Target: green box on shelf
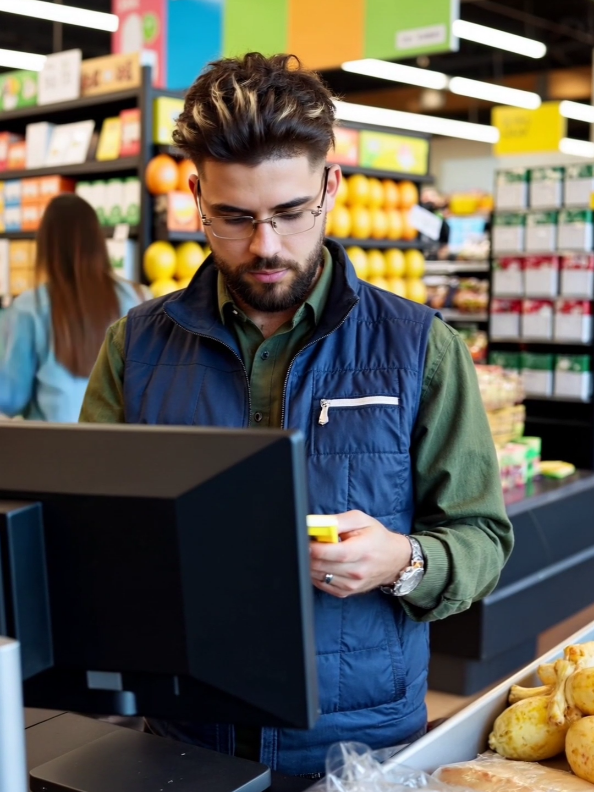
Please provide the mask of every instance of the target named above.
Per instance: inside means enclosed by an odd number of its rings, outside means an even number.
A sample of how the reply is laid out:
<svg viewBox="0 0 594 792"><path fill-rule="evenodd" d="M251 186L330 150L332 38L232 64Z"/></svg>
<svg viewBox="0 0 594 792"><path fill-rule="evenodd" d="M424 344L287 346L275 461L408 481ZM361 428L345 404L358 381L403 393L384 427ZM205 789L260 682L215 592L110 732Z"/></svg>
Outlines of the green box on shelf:
<svg viewBox="0 0 594 792"><path fill-rule="evenodd" d="M516 352L496 351L491 351L489 354L489 364L500 366L506 371L517 373L521 371L522 365L521 353Z"/></svg>
<svg viewBox="0 0 594 792"><path fill-rule="evenodd" d="M521 353L521 365L523 370L527 369L536 370L545 370L552 371L554 367L554 355L546 353Z"/></svg>
<svg viewBox="0 0 594 792"><path fill-rule="evenodd" d="M516 443L526 446L527 478L529 480L539 474L542 449L542 440L540 437L530 436L524 436L515 440Z"/></svg>
<svg viewBox="0 0 594 792"><path fill-rule="evenodd" d="M0 74L0 112L9 111L20 108L33 106L37 106L38 84L38 73L34 71L20 70Z"/></svg>

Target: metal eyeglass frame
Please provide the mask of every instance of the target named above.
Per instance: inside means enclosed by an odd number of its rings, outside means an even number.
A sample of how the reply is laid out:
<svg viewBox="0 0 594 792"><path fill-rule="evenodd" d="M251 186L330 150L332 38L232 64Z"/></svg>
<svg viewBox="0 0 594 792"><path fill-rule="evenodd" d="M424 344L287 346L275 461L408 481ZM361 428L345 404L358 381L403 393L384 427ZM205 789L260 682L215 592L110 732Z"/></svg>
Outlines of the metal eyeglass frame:
<svg viewBox="0 0 594 792"><path fill-rule="evenodd" d="M309 210L299 210L295 212L278 212L268 218L257 220L252 215L231 216L215 216L211 218L207 218L202 209L201 200L200 184L197 181L196 190L196 196L199 210L202 221L204 227L212 226L212 220L223 219L250 219L252 223L252 231L248 236L238 237L220 237L213 230L212 232L215 237L232 241L237 241L250 238L254 235L257 225L270 224L273 230L280 236L288 236L300 234L312 229L315 225L315 219L321 215L327 191L328 178L331 167L327 165L324 170L324 175L323 188L321 202L315 209ZM310 211L314 218L314 222L311 228L289 234L279 234L275 224L275 219L281 216L296 214L305 211Z"/></svg>

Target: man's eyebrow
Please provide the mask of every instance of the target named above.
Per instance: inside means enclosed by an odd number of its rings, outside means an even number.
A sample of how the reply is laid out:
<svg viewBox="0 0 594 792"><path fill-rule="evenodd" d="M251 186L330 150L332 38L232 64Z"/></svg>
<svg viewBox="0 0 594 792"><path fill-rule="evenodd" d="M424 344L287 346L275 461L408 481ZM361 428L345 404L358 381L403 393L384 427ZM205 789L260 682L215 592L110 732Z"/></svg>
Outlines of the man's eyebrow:
<svg viewBox="0 0 594 792"><path fill-rule="evenodd" d="M229 213L249 216L253 216L252 210L222 203L211 204L211 210L215 215L219 213ZM272 210L273 213L291 210L309 202L314 199L310 196L305 197L299 197L275 206Z"/></svg>

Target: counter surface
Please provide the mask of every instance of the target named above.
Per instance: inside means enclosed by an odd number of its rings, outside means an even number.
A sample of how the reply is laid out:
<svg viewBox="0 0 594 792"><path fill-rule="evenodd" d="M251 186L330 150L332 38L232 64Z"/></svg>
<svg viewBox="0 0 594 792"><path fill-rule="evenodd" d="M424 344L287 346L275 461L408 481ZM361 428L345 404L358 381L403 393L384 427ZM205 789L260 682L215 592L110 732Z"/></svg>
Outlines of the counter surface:
<svg viewBox="0 0 594 792"><path fill-rule="evenodd" d="M559 500L584 491L594 487L594 473L590 471L578 471L574 474L564 479L540 478L532 481L523 488L517 488L505 494L504 498L508 515L511 518L529 510L553 503Z"/></svg>

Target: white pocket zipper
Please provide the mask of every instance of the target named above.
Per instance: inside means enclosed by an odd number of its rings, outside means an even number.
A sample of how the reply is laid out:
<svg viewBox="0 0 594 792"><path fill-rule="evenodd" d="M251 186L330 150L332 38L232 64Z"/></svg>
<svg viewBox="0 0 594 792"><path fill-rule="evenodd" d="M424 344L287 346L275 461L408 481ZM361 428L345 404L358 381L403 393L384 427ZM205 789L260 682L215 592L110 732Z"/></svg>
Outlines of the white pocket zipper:
<svg viewBox="0 0 594 792"><path fill-rule="evenodd" d="M329 421L329 408L334 407L345 408L354 407L380 405L390 405L397 406L401 403L398 397L382 396L367 396L369 397L334 399L322 399L320 402L321 406L321 410L318 423L325 426Z"/></svg>

